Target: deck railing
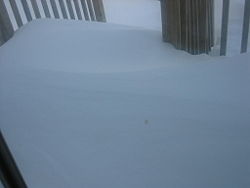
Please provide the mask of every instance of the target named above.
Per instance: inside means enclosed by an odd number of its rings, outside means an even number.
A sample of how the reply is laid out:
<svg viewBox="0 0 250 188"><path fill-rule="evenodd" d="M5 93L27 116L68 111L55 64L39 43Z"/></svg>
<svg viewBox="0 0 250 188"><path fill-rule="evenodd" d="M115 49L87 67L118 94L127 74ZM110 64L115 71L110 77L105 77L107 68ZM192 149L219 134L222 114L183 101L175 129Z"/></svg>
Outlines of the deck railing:
<svg viewBox="0 0 250 188"><path fill-rule="evenodd" d="M106 22L105 13L103 4L102 0L0 0L0 46L7 41L12 37L14 33L14 29L12 21L10 17L9 11L12 11L15 20L18 27L22 27L24 23L22 17L20 13L20 8L22 8L25 14L25 16L28 22L32 21L34 19L38 19L42 18L41 10L43 11L46 18L51 18L53 17L58 19L62 18L63 19L74 19L90 21L95 21ZM8 11L6 1L12 9ZM18 6L17 1L20 1L22 7ZM48 3L50 3L52 12L50 11ZM31 12L34 12L34 16L32 16ZM28 1L30 1L30 7ZM60 11L61 13L61 18L60 15Z"/></svg>
<svg viewBox="0 0 250 188"><path fill-rule="evenodd" d="M6 6L6 2L8 2L10 6L18 27L21 27L23 24L23 20L20 14L20 7L17 6L17 1L20 1L24 12L28 22L34 19L38 19L42 17L41 11L45 12L44 13L45 17L49 18L54 17L54 18L75 19L91 21L100 21L104 22L106 21L104 8L102 0L0 0L0 45L4 43L12 37L14 33L13 24L8 13ZM228 31L228 26L230 11L230 1L234 0L223 0L222 17L221 42L220 40L220 55L227 55ZM238 47L241 48L241 53L247 52L249 36L250 9L250 0L245 0L244 14L242 29L241 46ZM50 3L52 12L49 8L48 2ZM31 11L35 12L33 17ZM29 7L28 1L30 1L30 5ZM41 7L38 6L40 3ZM58 13L61 12L61 14Z"/></svg>
<svg viewBox="0 0 250 188"><path fill-rule="evenodd" d="M230 0L223 0L222 20L221 38L220 51L220 55L224 56L225 54L226 56L227 49L228 33L228 29L229 23L228 25L229 20L230 10ZM245 0L244 10L244 14L242 30L241 45L241 53L245 53L247 52L249 36L249 31L250 13L250 0Z"/></svg>
<svg viewBox="0 0 250 188"><path fill-rule="evenodd" d="M171 43L179 49L183 49L189 52L192 52L196 50L195 46L193 45L194 41L196 42L202 39L206 44L210 44L206 41L210 41L209 35L203 34L199 29L200 26L206 25L206 21L202 21L203 25L199 24L194 24L199 20L204 20L204 15L201 13L197 14L196 11L203 11L203 14L206 12L200 9L202 8L197 9L197 5L205 4L205 2L209 2L215 6L212 0L207 1L195 0L161 0L162 18L162 24L163 40ZM222 13L221 37L220 46L220 55L224 57L227 53L229 18L231 13L230 8L230 4L235 0L223 0ZM241 45L238 47L242 53L247 52L249 36L250 9L250 0L245 0L244 8L245 9L241 11L244 12L244 15L242 27ZM185 4L186 2L190 7L184 7L184 10L179 8L180 4ZM191 35L193 36L192 40L184 36L190 34L189 29L191 27ZM183 20L178 19L182 13ZM214 20L212 20L210 24L215 24ZM190 21L190 14L193 19L194 20ZM173 12L174 8L178 12ZM201 48L201 44L197 47ZM210 20L215 18L210 17ZM205 7L209 9L208 5ZM183 42L185 45L181 46ZM202 49L197 49L199 50L204 51ZM198 53L191 53L194 54L200 54ZM191 11L190 6L193 9ZM216 7L210 7L213 9ZM214 2L218 3L216 0ZM196 6L194 9L194 4ZM185 29L180 29L183 27ZM179 6L177 9L176 6ZM198 33L195 31L198 30ZM193 29L192 27L195 25ZM186 16L189 15L189 17Z"/></svg>
<svg viewBox="0 0 250 188"><path fill-rule="evenodd" d="M27 188L27 186L22 176L21 172L20 172L16 163L7 144L1 131L1 128L0 131L0 188L1 186L1 182L3 186L7 188Z"/></svg>

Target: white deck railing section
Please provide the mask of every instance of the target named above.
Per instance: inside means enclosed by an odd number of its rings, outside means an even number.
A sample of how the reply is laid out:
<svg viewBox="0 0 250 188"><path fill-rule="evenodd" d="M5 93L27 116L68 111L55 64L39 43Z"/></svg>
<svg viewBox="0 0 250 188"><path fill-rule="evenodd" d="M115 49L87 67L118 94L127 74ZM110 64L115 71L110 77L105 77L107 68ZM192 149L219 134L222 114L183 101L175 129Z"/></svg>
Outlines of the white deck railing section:
<svg viewBox="0 0 250 188"><path fill-rule="evenodd" d="M215 47L214 44L210 45L212 39L214 42L214 34L213 29L217 26L218 22L214 20L215 14L214 8L217 8L216 11L220 11L222 16L221 35L219 54L223 56L227 55L228 40L229 17L231 13L230 4L234 3L235 0L222 0L222 9L217 7L220 0L209 0L205 1L201 0L161 0L162 18L162 27L163 39L164 41L172 43L177 49L181 49L187 51L192 54L210 53L211 47ZM241 35L241 44L237 47L241 53L247 52L249 37L250 8L250 0L244 0L244 7L241 12L244 12L242 28L242 33L238 33ZM202 13L207 14L207 17L212 21L207 24L207 20ZM217 45L215 49L215 52L217 52ZM184 8L183 5L189 5ZM202 6L206 5L206 9ZM199 12L203 8L203 12ZM199 22L203 22L201 26ZM213 27L212 31L209 30ZM210 14L212 11L212 17ZM184 14L183 10L186 11ZM202 29L203 25L205 28Z"/></svg>
<svg viewBox="0 0 250 188"><path fill-rule="evenodd" d="M230 0L223 0L222 20L221 39L221 44L220 55L224 56L227 52L228 33L228 26L230 10ZM250 0L245 0L244 11L243 26L242 30L241 49L241 53L246 53L247 51L248 42L249 38L249 31L250 13Z"/></svg>
<svg viewBox="0 0 250 188"><path fill-rule="evenodd" d="M41 10L43 11L46 18L51 18L54 13L54 18L61 19L59 18L66 19L74 19L90 21L95 21L106 22L105 13L103 4L102 0L30 0L31 8L29 6L27 0L0 0L0 46L7 41L12 37L14 33L14 29L13 24L7 9L6 2L9 2L12 11L16 22L18 27L22 27L24 23L22 17L20 13L20 7L18 7L17 1L20 1L24 12L28 22L32 21L34 19L38 19L42 18ZM52 12L49 10L48 1L50 1L51 7ZM34 17L32 17L31 11L35 12L34 13ZM40 2L42 6L39 10L39 4ZM62 13L60 18L59 10Z"/></svg>
<svg viewBox="0 0 250 188"><path fill-rule="evenodd" d="M29 7L27 0L0 0L0 46L13 36L14 32L13 24L8 13L5 2L9 3L13 13L16 22L18 27L20 27L24 24L20 13L20 7L17 6L17 1L20 1L24 12L28 22L34 19L38 19L42 17L41 11L43 11L46 18L51 18L53 13L55 18L71 19L75 19L91 21L99 21L104 22L106 21L104 8L102 0L29 0L32 8ZM230 12L230 1L234 0L223 0L222 19L221 39L220 46L220 55L227 55L228 31L228 24ZM244 16L242 30L242 36L240 49L242 53L248 52L247 51L249 36L250 9L250 0L245 0L245 5L244 12ZM50 2L51 6L51 12L47 3ZM35 16L32 17L31 8L34 13ZM42 7L38 7L38 1L40 1L39 3ZM58 14L60 10L61 14Z"/></svg>

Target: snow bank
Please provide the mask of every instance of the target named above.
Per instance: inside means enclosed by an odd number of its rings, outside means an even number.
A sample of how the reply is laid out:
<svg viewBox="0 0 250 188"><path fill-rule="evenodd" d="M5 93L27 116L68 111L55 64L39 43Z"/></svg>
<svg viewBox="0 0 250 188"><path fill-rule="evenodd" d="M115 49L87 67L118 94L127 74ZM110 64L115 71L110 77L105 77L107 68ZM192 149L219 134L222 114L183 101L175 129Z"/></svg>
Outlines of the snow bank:
<svg viewBox="0 0 250 188"><path fill-rule="evenodd" d="M175 50L167 44L161 42L161 33L157 31L149 31L138 28L107 24L72 21L39 20L31 23L22 28L13 38L0 48L0 125L13 152L29 187L43 188L47 187L56 188L82 187L95 188L103 187L126 188L164 187L189 188L199 187L206 188L227 188L232 187L245 188L250 186L250 136L250 73L249 54L229 58L224 57L194 56Z"/></svg>

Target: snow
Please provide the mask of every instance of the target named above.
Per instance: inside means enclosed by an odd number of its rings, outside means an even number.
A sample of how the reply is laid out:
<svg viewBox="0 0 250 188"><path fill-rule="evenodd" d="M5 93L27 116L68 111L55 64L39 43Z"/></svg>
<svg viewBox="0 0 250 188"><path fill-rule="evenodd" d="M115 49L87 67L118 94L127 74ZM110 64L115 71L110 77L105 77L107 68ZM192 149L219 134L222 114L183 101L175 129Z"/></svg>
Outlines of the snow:
<svg viewBox="0 0 250 188"><path fill-rule="evenodd" d="M160 1L158 0L104 0L103 3L105 7L105 11L107 19L109 23L114 23L127 25L141 27L154 30L161 30L161 16Z"/></svg>
<svg viewBox="0 0 250 188"><path fill-rule="evenodd" d="M19 30L13 38L0 48L0 126L29 187L44 188L71 188L80 187L97 188L101 187L128 188L164 187L189 188L199 187L206 188L245 188L250 186L250 136L250 67L249 54L230 57L192 56L184 52L174 50L172 46L161 42L161 32L120 25L60 20L44 20L35 20Z"/></svg>

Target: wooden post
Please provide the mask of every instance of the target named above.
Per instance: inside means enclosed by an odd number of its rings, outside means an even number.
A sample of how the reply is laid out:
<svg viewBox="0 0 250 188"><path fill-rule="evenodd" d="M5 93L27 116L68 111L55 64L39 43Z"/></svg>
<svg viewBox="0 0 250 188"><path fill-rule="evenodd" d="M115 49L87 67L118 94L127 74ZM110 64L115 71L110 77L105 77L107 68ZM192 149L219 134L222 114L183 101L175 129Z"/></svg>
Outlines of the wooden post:
<svg viewBox="0 0 250 188"><path fill-rule="evenodd" d="M242 37L241 46L241 53L246 53L247 51L249 36L249 31L250 15L250 0L245 0L244 18L243 27Z"/></svg>
<svg viewBox="0 0 250 188"><path fill-rule="evenodd" d="M75 7L76 13L79 20L82 20L82 17L79 4L78 0L73 0Z"/></svg>
<svg viewBox="0 0 250 188"><path fill-rule="evenodd" d="M162 20L162 30L163 40L172 44L178 49L184 50L192 54L197 55L195 54L209 53L213 44L213 0L161 0Z"/></svg>
<svg viewBox="0 0 250 188"><path fill-rule="evenodd" d="M55 0L50 0L51 5L53 13L54 13L55 18L59 19L59 17L60 19L59 14Z"/></svg>
<svg viewBox="0 0 250 188"><path fill-rule="evenodd" d="M37 0L31 0L32 7L34 11L35 16L37 19L41 18L41 15L38 7Z"/></svg>
<svg viewBox="0 0 250 188"><path fill-rule="evenodd" d="M86 0L81 0L81 3L84 15L85 19L85 20L89 21L90 20L88 12L87 5L85 1Z"/></svg>
<svg viewBox="0 0 250 188"><path fill-rule="evenodd" d="M30 22L32 19L31 13L27 2L26 0L21 0L21 1L23 8L24 11L28 22Z"/></svg>
<svg viewBox="0 0 250 188"><path fill-rule="evenodd" d="M9 0L13 13L16 20L16 22L19 28L20 27L23 25L23 24L19 11L15 0Z"/></svg>
<svg viewBox="0 0 250 188"><path fill-rule="evenodd" d="M226 54L227 46L228 30L229 13L230 4L230 0L223 0L223 4L222 17L222 21L221 38L221 45L220 54L221 56L225 56Z"/></svg>
<svg viewBox="0 0 250 188"><path fill-rule="evenodd" d="M100 22L106 22L104 7L103 2L102 0L95 0L91 1L93 2L94 11L95 11L96 20Z"/></svg>
<svg viewBox="0 0 250 188"><path fill-rule="evenodd" d="M66 10L65 4L63 0L59 0L59 3L63 17L64 19L68 19L67 13Z"/></svg>
<svg viewBox="0 0 250 188"><path fill-rule="evenodd" d="M3 0L0 0L0 32L1 30L0 40L1 42L0 43L2 44L8 40L13 36L14 32L14 30L10 19L5 5Z"/></svg>

